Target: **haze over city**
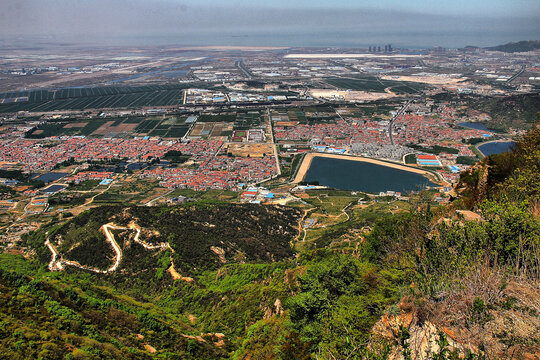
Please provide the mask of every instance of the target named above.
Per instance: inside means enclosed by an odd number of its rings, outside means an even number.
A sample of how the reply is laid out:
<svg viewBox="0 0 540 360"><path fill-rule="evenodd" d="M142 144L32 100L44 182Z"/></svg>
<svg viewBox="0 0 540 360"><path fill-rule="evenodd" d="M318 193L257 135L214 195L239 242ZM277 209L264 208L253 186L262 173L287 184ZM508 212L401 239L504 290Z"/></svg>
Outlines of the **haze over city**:
<svg viewBox="0 0 540 360"><path fill-rule="evenodd" d="M0 14L0 36L7 44L24 39L41 42L74 42L80 44L131 45L181 44L186 45L317 46L354 47L375 43L390 43L405 47L463 47L467 45L490 46L512 41L534 39L540 32L538 17L540 13L540 2L533 0L518 0L430 1L426 0L404 1L393 0L379 1L272 1L223 1L211 0L195 1L183 0L134 1L122 0L113 1L25 0L6 0Z"/></svg>
<svg viewBox="0 0 540 360"><path fill-rule="evenodd" d="M540 47L540 0L35 0L1 0L0 11L0 359L209 360L446 360L537 359L540 352Z"/></svg>

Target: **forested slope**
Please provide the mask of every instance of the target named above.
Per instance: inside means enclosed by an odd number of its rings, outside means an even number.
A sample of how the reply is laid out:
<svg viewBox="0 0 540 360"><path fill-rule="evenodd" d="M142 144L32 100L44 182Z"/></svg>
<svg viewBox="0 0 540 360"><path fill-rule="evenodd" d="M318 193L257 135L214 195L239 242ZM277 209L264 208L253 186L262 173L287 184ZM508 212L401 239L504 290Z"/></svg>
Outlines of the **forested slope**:
<svg viewBox="0 0 540 360"><path fill-rule="evenodd" d="M28 258L4 254L0 259L0 347L7 358L55 358L264 359L532 359L540 352L539 287L540 231L540 129L534 128L521 140L513 152L487 158L461 177L453 203L436 207L418 197L408 211L375 213L368 209L324 230L316 242L295 241L301 213L298 209L207 203L168 208L99 208L65 223L53 224L26 239L36 255ZM133 229L115 231L126 256L136 260L124 262L116 273L98 274L68 266L63 272L48 272L50 253L43 243L47 237L71 237L70 243L53 240L64 255L92 237L102 224L110 222L125 226L135 221L149 244L169 243L171 248L152 251L135 246ZM172 259L191 280L175 279L166 271ZM214 245L224 251L211 251Z"/></svg>

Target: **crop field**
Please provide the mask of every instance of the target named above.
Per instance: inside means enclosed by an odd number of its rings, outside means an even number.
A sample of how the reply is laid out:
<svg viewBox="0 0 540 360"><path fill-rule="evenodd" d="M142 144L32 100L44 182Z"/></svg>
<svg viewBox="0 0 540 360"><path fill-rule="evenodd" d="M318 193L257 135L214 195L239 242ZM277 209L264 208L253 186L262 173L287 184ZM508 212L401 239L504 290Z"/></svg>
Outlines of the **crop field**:
<svg viewBox="0 0 540 360"><path fill-rule="evenodd" d="M375 115L390 115L390 111L396 110L396 107L391 105L375 104L377 105L358 105L355 109L351 109L353 116L358 117L372 117Z"/></svg>
<svg viewBox="0 0 540 360"><path fill-rule="evenodd" d="M168 133L168 129L157 129L157 128L153 130L148 134L151 136L158 136L162 137L166 135Z"/></svg>
<svg viewBox="0 0 540 360"><path fill-rule="evenodd" d="M262 116L257 112L249 112L247 113L238 113L235 120L234 125L234 130L248 130L252 128L257 127L263 122Z"/></svg>
<svg viewBox="0 0 540 360"><path fill-rule="evenodd" d="M158 121L156 120L143 120L135 129L135 131L139 133L145 133L151 131L158 123Z"/></svg>
<svg viewBox="0 0 540 360"><path fill-rule="evenodd" d="M179 117L175 117L163 119L154 117L146 118L142 116L130 117L123 118L96 118L83 121L78 119L66 120L45 123L40 125L28 134L27 137L32 138L43 138L53 136L69 135L100 136L112 136L141 135L158 136L166 138L181 138L188 132L190 125L186 124L184 119ZM213 123L210 123L208 131L212 131L212 136L223 136L223 130L232 130L232 124L228 123L222 123L220 127L217 127L212 130Z"/></svg>
<svg viewBox="0 0 540 360"><path fill-rule="evenodd" d="M174 126L170 127L168 131L164 137L169 138L180 138L184 136L187 132L189 130L189 126L187 125L176 125L178 126Z"/></svg>
<svg viewBox="0 0 540 360"><path fill-rule="evenodd" d="M331 85L346 90L373 92L383 93L387 88L391 91L397 94L409 94L418 93L427 86L419 83L414 83L386 80L381 80L374 77L363 77L358 79L346 78L331 78L324 80Z"/></svg>
<svg viewBox="0 0 540 360"><path fill-rule="evenodd" d="M306 123L307 121L307 119L304 112L302 111L289 111L288 114L289 120L292 121L298 121L302 123Z"/></svg>
<svg viewBox="0 0 540 360"><path fill-rule="evenodd" d="M199 116L198 121L199 122L233 122L237 119L235 114L221 114L215 115L206 114Z"/></svg>
<svg viewBox="0 0 540 360"><path fill-rule="evenodd" d="M169 106L178 105L182 103L184 85L154 85L155 86L75 88L52 90L39 90L19 92L0 93L0 100L14 98L27 97L29 101L0 103L0 113L23 111L43 112L61 110L80 110L98 108L122 108L156 106Z"/></svg>
<svg viewBox="0 0 540 360"><path fill-rule="evenodd" d="M74 135L78 134L80 129L74 128L64 128L64 124L58 123L47 123L41 125L36 129L28 134L27 137L32 138L43 138L52 136L63 135Z"/></svg>
<svg viewBox="0 0 540 360"><path fill-rule="evenodd" d="M229 122L219 122L215 123L211 122L206 122L202 123L196 123L189 135L192 136L198 136L216 138L229 136L232 132L233 125Z"/></svg>

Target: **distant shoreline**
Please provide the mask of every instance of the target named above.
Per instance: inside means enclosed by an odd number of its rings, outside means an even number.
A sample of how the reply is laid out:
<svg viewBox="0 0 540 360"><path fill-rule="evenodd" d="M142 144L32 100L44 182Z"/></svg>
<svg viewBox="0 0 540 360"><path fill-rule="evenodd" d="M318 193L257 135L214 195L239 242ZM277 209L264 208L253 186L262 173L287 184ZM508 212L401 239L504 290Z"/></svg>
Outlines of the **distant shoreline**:
<svg viewBox="0 0 540 360"><path fill-rule="evenodd" d="M408 166L403 165L359 156L347 155L342 155L322 153L308 153L304 158L300 167L294 179L293 183L298 183L304 180L305 176L311 165L313 158L318 157L331 158L336 159L370 163L415 173L420 174L425 176L434 174L426 170L413 168Z"/></svg>

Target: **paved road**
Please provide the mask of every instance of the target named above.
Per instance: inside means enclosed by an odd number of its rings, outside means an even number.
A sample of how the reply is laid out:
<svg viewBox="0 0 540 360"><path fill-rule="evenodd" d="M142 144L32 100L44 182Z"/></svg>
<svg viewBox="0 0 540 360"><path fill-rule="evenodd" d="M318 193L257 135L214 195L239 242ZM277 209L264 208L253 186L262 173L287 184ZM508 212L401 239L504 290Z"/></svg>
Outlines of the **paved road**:
<svg viewBox="0 0 540 360"><path fill-rule="evenodd" d="M519 71L506 81L508 83L512 82L514 80L519 76L525 71L525 65L522 65L522 67Z"/></svg>
<svg viewBox="0 0 540 360"><path fill-rule="evenodd" d="M408 100L396 113L390 122L388 129L391 145L394 145L393 135L392 134L393 130L393 126L394 122L397 118L398 117L403 114L403 113L412 101L413 100Z"/></svg>
<svg viewBox="0 0 540 360"><path fill-rule="evenodd" d="M251 79L254 77L246 68L242 60L238 61L236 61L235 65L238 69L242 71L245 76L249 79Z"/></svg>

